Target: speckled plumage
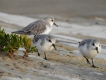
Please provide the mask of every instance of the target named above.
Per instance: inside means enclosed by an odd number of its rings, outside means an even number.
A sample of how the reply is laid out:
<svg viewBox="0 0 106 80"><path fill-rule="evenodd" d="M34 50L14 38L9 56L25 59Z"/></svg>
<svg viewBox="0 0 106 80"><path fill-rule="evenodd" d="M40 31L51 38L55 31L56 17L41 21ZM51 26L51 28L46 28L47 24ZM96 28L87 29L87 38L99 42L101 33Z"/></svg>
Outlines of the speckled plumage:
<svg viewBox="0 0 106 80"><path fill-rule="evenodd" d="M54 22L54 19L51 17L46 17L40 20L38 20L36 21L31 23L22 29L17 31L11 32L14 33L19 34L32 35L45 34L47 34L51 31L52 27L53 24L57 26ZM53 20L53 21L52 22L52 20Z"/></svg>

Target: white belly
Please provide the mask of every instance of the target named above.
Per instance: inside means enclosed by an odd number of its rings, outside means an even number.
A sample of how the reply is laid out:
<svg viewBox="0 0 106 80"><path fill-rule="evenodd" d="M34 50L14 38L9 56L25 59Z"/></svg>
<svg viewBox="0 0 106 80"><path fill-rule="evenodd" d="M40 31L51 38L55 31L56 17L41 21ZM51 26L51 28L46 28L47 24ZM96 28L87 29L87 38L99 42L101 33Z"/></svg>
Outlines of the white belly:
<svg viewBox="0 0 106 80"><path fill-rule="evenodd" d="M49 34L52 28L53 27L48 27L47 25L47 27L43 33L41 34Z"/></svg>
<svg viewBox="0 0 106 80"><path fill-rule="evenodd" d="M50 43L46 43L43 45L39 44L41 43L36 43L35 45L37 48L39 53L47 52L52 50L53 48L53 47Z"/></svg>
<svg viewBox="0 0 106 80"><path fill-rule="evenodd" d="M88 48L83 47L79 47L79 50L82 55L88 58L93 58L98 54L96 50L86 49Z"/></svg>

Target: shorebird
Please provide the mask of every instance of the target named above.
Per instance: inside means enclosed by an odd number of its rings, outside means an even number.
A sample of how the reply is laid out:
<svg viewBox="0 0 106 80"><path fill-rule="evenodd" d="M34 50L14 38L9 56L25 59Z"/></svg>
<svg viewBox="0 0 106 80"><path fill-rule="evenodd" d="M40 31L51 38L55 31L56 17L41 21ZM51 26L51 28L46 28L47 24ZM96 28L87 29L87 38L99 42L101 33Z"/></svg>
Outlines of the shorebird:
<svg viewBox="0 0 106 80"><path fill-rule="evenodd" d="M44 18L31 23L22 29L17 31L11 32L14 33L19 34L30 35L34 35L45 34L49 34L52 29L53 24L54 25L58 27L58 25L54 22L54 18L50 17L46 17Z"/></svg>
<svg viewBox="0 0 106 80"><path fill-rule="evenodd" d="M38 36L34 36L33 40L33 44L37 47L38 51L38 56L40 56L40 53L44 53L45 57L44 59L47 60L46 53L47 52L52 50L53 49L57 50L56 49L55 45L56 39L51 35L36 35Z"/></svg>
<svg viewBox="0 0 106 80"><path fill-rule="evenodd" d="M89 65L90 63L89 59L93 60L92 61L92 67L96 67L94 64L93 59L101 50L101 45L99 40L95 39L85 39L80 42L79 43L79 47L78 47L80 52L84 57Z"/></svg>

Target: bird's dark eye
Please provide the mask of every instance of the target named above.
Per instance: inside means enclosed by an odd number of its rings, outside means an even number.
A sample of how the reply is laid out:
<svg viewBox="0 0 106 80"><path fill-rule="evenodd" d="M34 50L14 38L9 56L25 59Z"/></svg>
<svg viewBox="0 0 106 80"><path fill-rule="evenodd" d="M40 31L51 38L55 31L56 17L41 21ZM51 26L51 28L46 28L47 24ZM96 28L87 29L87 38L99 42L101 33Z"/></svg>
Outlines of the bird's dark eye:
<svg viewBox="0 0 106 80"><path fill-rule="evenodd" d="M94 46L95 46L93 42L92 44Z"/></svg>
<svg viewBox="0 0 106 80"><path fill-rule="evenodd" d="M51 42L51 40L48 41Z"/></svg>
<svg viewBox="0 0 106 80"><path fill-rule="evenodd" d="M51 21L53 22L53 18Z"/></svg>

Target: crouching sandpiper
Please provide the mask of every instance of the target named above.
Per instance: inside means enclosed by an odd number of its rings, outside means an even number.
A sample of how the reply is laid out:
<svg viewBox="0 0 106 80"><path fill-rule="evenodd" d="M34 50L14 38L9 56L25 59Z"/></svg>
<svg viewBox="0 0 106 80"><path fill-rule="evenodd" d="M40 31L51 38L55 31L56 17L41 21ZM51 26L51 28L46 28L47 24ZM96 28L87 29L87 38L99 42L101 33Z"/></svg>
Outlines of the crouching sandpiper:
<svg viewBox="0 0 106 80"><path fill-rule="evenodd" d="M93 60L92 61L92 67L93 67L97 68L96 67L94 64L93 59L99 52L100 54L101 49L101 45L99 40L95 39L85 39L80 42L79 43L79 47L78 47L80 52L84 57L89 65L90 63L89 59Z"/></svg>
<svg viewBox="0 0 106 80"><path fill-rule="evenodd" d="M44 53L45 57L44 59L47 60L46 53L47 52L51 51L53 49L57 50L56 49L55 45L56 39L51 35L36 35L38 36L34 36L33 40L33 44L37 47L38 51L38 55L39 57L41 53Z"/></svg>

